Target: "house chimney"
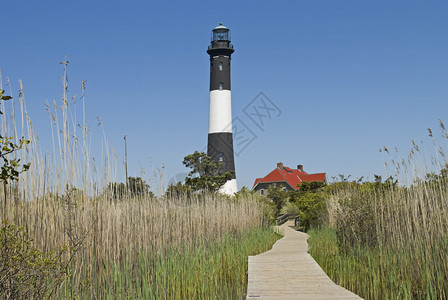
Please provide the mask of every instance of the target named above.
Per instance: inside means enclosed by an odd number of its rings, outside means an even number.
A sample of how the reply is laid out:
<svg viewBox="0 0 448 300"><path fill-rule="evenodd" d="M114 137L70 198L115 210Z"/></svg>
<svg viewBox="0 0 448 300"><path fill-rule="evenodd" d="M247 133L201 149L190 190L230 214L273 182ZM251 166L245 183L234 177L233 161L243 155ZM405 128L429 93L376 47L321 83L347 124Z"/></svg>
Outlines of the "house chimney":
<svg viewBox="0 0 448 300"><path fill-rule="evenodd" d="M284 163L280 162L278 163L277 164L277 168L279 169L283 169L283 164Z"/></svg>
<svg viewBox="0 0 448 300"><path fill-rule="evenodd" d="M297 170L301 170L299 171L304 172L303 167L303 165L297 165Z"/></svg>

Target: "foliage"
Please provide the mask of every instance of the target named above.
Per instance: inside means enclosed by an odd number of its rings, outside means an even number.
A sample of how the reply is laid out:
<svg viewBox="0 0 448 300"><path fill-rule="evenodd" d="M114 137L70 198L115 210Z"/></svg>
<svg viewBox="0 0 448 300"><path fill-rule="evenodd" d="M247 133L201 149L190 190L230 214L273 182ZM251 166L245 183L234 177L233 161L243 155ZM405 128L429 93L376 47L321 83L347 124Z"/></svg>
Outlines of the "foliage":
<svg viewBox="0 0 448 300"><path fill-rule="evenodd" d="M274 203L278 213L285 204L287 200L289 195L288 191L284 191L282 185L277 186L276 184L272 184L274 185L270 185L267 191L266 197L272 201Z"/></svg>
<svg viewBox="0 0 448 300"><path fill-rule="evenodd" d="M182 182L177 182L177 184L171 184L168 188L165 194L166 197L175 198L187 198L191 197L192 193L192 189L190 185L182 184Z"/></svg>
<svg viewBox="0 0 448 300"><path fill-rule="evenodd" d="M17 228L13 225L3 220L0 230L0 299L23 299L28 298L37 299L41 299L49 297L66 277L66 272L65 265L62 263L61 256L64 251L58 254L51 252L44 253L40 251L32 245L32 241L22 227Z"/></svg>
<svg viewBox="0 0 448 300"><path fill-rule="evenodd" d="M123 199L126 194L126 190L127 191L125 183L119 182L121 183L115 182L110 182L107 186L106 190L105 191L112 199L116 200Z"/></svg>
<svg viewBox="0 0 448 300"><path fill-rule="evenodd" d="M217 163L204 153L196 151L194 153L184 157L183 164L188 168L192 168L185 180L185 184L191 187L193 191L208 191L215 192L229 180L234 178L234 171L230 171L223 173L222 172L223 163Z"/></svg>
<svg viewBox="0 0 448 300"><path fill-rule="evenodd" d="M25 145L30 143L30 141L24 139L24 137L21 138L18 143L13 142L15 138L0 135L0 156L3 162L1 169L0 178L4 183L8 183L9 180L18 180L19 174L28 170L31 163L20 165L20 159L15 158L11 159L7 156L13 153L20 149ZM12 96L4 96L4 90L0 89L0 100L4 100L3 101L12 99ZM0 114L4 114L1 110Z"/></svg>
<svg viewBox="0 0 448 300"><path fill-rule="evenodd" d="M322 191L322 189L325 185L325 183L321 181L313 181L311 182L301 182L303 183L299 186L300 188L298 191L299 194L304 193L311 192L316 193Z"/></svg>
<svg viewBox="0 0 448 300"><path fill-rule="evenodd" d="M441 169L439 173L434 172L430 172L426 174L423 183L425 184L429 184L437 188L447 189L448 177L448 163L445 163L443 168ZM417 181L414 186L417 186L422 183L422 181Z"/></svg>
<svg viewBox="0 0 448 300"><path fill-rule="evenodd" d="M340 245L344 245L341 250L348 249L356 245L372 248L378 246L376 219L376 208L381 200L387 195L391 196L398 188L396 179L395 182L392 177L388 177L383 183L380 175L374 175L375 182L365 182L361 183L358 181L347 182L347 181L333 183L325 189L329 197L337 197L337 209L335 212L336 223L334 224Z"/></svg>
<svg viewBox="0 0 448 300"><path fill-rule="evenodd" d="M299 217L301 224L305 231L309 229L312 226L316 226L322 223L326 219L325 208L325 199L323 191L324 183L319 181L314 181L312 182L303 182L301 185L299 190L290 192L289 195L289 202L294 203L297 207L299 211Z"/></svg>
<svg viewBox="0 0 448 300"><path fill-rule="evenodd" d="M254 197L252 196L256 195L256 192L252 190L250 190L245 186L244 186L235 194L235 198L237 199L247 197Z"/></svg>
<svg viewBox="0 0 448 300"><path fill-rule="evenodd" d="M258 201L262 208L263 214L263 221L264 221L263 225L266 227L275 224L275 221L278 214L278 211L276 206L273 202L266 198L267 197L258 196Z"/></svg>
<svg viewBox="0 0 448 300"><path fill-rule="evenodd" d="M325 208L325 199L323 189L325 183L318 181L311 182L304 182L300 185L298 190L292 191L285 191L282 185L278 186L275 184L271 185L267 190L266 198L272 201L276 209L276 215L280 212L298 215L301 221L301 227L307 230L312 226L321 224L326 219Z"/></svg>
<svg viewBox="0 0 448 300"><path fill-rule="evenodd" d="M125 183L121 183L113 182L109 183L106 190L111 197L116 200L122 199L127 195L134 197L140 197L145 195L149 195L150 197L154 197L153 193L149 190L150 188L149 184L147 184L145 180L140 177L128 177L128 189Z"/></svg>
<svg viewBox="0 0 448 300"><path fill-rule="evenodd" d="M299 206L292 202L288 202L282 207L281 212L283 214L287 213L286 214L294 216L299 216L300 212Z"/></svg>
<svg viewBox="0 0 448 300"><path fill-rule="evenodd" d="M140 177L128 177L128 185L131 196L141 196L146 195L151 193L149 189L150 188L149 184L147 184L145 180L144 180Z"/></svg>

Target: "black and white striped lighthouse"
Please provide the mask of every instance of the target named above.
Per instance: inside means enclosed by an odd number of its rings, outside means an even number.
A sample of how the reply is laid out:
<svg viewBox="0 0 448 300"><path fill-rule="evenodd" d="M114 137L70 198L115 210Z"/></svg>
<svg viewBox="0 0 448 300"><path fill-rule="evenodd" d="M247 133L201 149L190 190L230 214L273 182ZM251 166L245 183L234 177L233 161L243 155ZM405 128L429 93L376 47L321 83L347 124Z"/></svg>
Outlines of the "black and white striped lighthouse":
<svg viewBox="0 0 448 300"><path fill-rule="evenodd" d="M211 157L214 161L224 163L222 170L223 173L229 171L235 171L232 130L231 95L230 65L231 55L234 51L233 47L230 43L230 30L221 24L212 30L211 46L209 45L207 52L210 56L210 100L209 123L208 142L207 155ZM232 195L237 192L236 176L228 181L221 187L220 192Z"/></svg>

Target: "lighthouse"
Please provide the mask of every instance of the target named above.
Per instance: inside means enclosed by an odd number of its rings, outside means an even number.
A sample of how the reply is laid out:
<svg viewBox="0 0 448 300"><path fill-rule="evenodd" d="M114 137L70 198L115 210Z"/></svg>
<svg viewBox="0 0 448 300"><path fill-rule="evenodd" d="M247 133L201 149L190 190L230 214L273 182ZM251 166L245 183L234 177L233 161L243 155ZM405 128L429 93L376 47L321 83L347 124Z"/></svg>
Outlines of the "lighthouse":
<svg viewBox="0 0 448 300"><path fill-rule="evenodd" d="M228 171L235 171L232 130L231 95L230 65L231 59L231 55L234 51L233 46L230 42L230 34L229 29L221 24L212 30L211 46L209 44L207 52L210 57L210 99L209 122L208 140L207 155L213 159L216 163L223 163L221 170L222 174ZM237 191L236 177L228 181L218 190L224 194L234 195Z"/></svg>

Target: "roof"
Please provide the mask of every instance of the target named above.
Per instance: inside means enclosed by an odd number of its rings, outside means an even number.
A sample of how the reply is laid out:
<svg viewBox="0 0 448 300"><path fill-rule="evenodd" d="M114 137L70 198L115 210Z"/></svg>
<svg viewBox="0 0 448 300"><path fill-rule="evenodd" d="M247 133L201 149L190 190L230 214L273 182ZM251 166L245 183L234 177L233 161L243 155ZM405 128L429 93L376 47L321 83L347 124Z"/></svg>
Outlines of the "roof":
<svg viewBox="0 0 448 300"><path fill-rule="evenodd" d="M326 175L326 173L317 173L313 174L301 175L300 177L303 182L321 181L325 181Z"/></svg>
<svg viewBox="0 0 448 300"><path fill-rule="evenodd" d="M224 26L222 22L220 22L219 26L215 27L214 30L221 29L228 29L228 28Z"/></svg>
<svg viewBox="0 0 448 300"><path fill-rule="evenodd" d="M320 181L325 182L326 180L326 173L321 173L309 174L304 171L297 169L292 169L288 167L279 168L277 167L267 175L262 178L256 178L252 190L260 183L286 183L292 187L293 189L297 190L299 185L300 185L304 182Z"/></svg>

